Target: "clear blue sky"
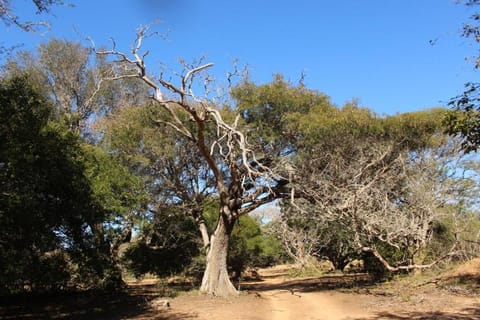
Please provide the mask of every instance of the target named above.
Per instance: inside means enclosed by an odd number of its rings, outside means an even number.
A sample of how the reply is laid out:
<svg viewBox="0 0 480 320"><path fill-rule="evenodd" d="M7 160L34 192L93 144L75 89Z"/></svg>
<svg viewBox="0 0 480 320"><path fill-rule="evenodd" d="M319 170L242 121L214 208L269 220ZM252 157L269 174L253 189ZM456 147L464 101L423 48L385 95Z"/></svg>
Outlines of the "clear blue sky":
<svg viewBox="0 0 480 320"><path fill-rule="evenodd" d="M150 65L153 69L161 61L172 67L180 57L189 60L205 55L215 64L213 71L219 79L229 70L233 59L238 59L240 63L249 65L252 79L258 83L269 82L274 73L282 73L288 80L297 81L303 71L307 74L305 85L329 95L334 103L340 106L345 102L354 98L359 99L361 105L369 107L381 114L392 114L443 105L452 97L460 93L465 82L475 80L478 75L473 70L473 57L478 50L472 42L460 37L461 26L472 13L471 9L455 4L455 0L299 0L295 1L247 0L240 1L216 0L69 0L75 7L57 7L53 9L54 16L43 17L51 22L52 29L42 35L30 35L0 24L0 41L4 45L24 43L24 49L31 49L53 37L82 41L87 36L93 38L97 45L107 44L110 37L114 38L120 48L128 48L134 38L136 28L160 19L158 30L169 34L166 41L156 39L145 44L150 50ZM29 19L34 11L30 0L12 0L16 13L24 19Z"/></svg>

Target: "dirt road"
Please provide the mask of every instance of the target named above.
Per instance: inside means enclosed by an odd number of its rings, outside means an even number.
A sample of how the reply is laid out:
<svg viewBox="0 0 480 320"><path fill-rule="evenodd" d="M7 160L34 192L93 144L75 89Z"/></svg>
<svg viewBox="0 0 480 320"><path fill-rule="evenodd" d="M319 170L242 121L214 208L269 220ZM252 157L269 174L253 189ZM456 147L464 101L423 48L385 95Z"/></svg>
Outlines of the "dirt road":
<svg viewBox="0 0 480 320"><path fill-rule="evenodd" d="M316 286L325 285L316 279L297 279L293 280L287 277L285 270L279 267L262 271L262 279L257 282L252 282L245 286L239 298L227 299L205 299L205 296L189 296L179 297L172 301L172 313L176 312L188 317L200 320L240 319L245 320L294 320L325 319L332 320L363 319L372 318L374 312L369 312L365 307L365 301L357 295L344 293L333 290L316 290ZM332 276L330 281L337 283L342 278Z"/></svg>
<svg viewBox="0 0 480 320"><path fill-rule="evenodd" d="M371 316L359 305L353 300L351 296L342 295L341 293L322 292L308 293L294 293L283 291L275 291L266 293L271 310L271 320L297 320L301 319L310 320L322 319L339 320L365 318Z"/></svg>
<svg viewBox="0 0 480 320"><path fill-rule="evenodd" d="M347 320L371 318L372 314L366 312L354 295L349 295L333 292L292 293L285 290L264 291L260 295L254 294L243 295L233 299L214 299L206 300L204 296L183 296L172 300L172 309L168 312L172 315L181 315L181 319L216 320L230 319L255 320L318 320Z"/></svg>
<svg viewBox="0 0 480 320"><path fill-rule="evenodd" d="M354 282L358 284L362 279L357 276L341 275L327 275L320 278L290 279L282 269L276 268L262 271L261 280L245 285L239 297L229 299L211 298L201 295L186 295L175 298L172 302L172 307L164 319L172 320L183 319L208 320L266 320L331 320L434 319L438 320L455 319L469 320L480 319L480 297L455 295L437 289L433 286L422 286L399 288L392 290L377 288L358 287L358 290L340 290L345 285Z"/></svg>
<svg viewBox="0 0 480 320"><path fill-rule="evenodd" d="M472 285L480 283L480 258L456 269L435 277L435 283L420 277L420 282L410 278L381 285L366 285L361 275L326 274L320 277L304 278L289 278L285 271L277 267L261 271L259 280L242 283L240 296L230 298L220 298L201 294L197 291L186 292L172 299L162 295L163 286L158 287L155 281L151 283L146 281L130 285L128 291L115 293L99 292L74 293L54 297L46 296L18 298L0 302L0 319L24 320L37 319L68 319L91 320L98 319L121 320L268 320L307 320L311 319L342 320L404 320L408 319L423 320L429 319L442 320L480 320L480 295L468 293L475 288L457 286L459 279L473 279ZM154 303L168 300L169 305ZM437 287L440 279L443 287Z"/></svg>

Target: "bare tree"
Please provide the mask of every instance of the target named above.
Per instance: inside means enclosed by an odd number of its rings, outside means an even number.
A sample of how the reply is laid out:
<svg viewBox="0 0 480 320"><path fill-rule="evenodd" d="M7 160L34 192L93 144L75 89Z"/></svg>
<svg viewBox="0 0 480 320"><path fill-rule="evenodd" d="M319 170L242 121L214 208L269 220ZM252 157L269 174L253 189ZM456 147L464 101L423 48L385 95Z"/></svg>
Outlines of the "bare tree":
<svg viewBox="0 0 480 320"><path fill-rule="evenodd" d="M298 214L320 226L328 225L329 220L341 223L344 229L350 232L354 243L358 250L371 253L390 271L430 268L436 261L423 265L422 255L432 238L434 223L446 217L446 205L459 201L460 187L457 165L458 145L451 143L447 143L437 148L430 148L414 151L399 151L393 143L366 141L349 150L350 158L340 154L329 154L317 155L307 161L308 167L296 168L305 175L297 189L301 197L309 200L308 205L295 205ZM377 246L381 244L394 248L403 255L399 260L391 261L384 257ZM445 254L450 255L454 253L454 247ZM319 162L327 165L318 166Z"/></svg>
<svg viewBox="0 0 480 320"><path fill-rule="evenodd" d="M266 166L257 159L254 149L249 145L241 127L241 122L238 116L230 122L226 121L218 107L209 96L212 80L207 71L214 65L201 60L192 64L182 62L182 71L169 77L163 72L156 79L148 73L145 60L149 51L142 52L141 47L145 39L150 36L148 26L138 29L136 41L130 53L118 51L115 46L110 50L98 50L96 54L114 57L117 63L116 74L111 80L138 78L145 82L151 89L152 99L157 106L168 113L168 120L158 119L158 122L170 127L194 144L199 156L203 158L215 179L215 187L220 203L220 209L217 226L212 235L206 235L206 228L200 229L206 250L207 258L206 268L201 285L201 291L220 296L226 296L238 293L229 278L227 268L227 254L229 238L236 221L239 217L280 196L276 189L279 178ZM203 87L203 95L196 95L195 90Z"/></svg>
<svg viewBox="0 0 480 320"><path fill-rule="evenodd" d="M56 39L52 39L47 43L40 45L38 49L38 58L30 52L21 51L9 58L5 68L6 73L14 74L20 70L29 74L42 87L48 88L47 94L51 96L56 106L57 112L67 120L71 129L85 135L90 129L93 114L97 119L108 113L113 109L125 105L139 105L145 101L140 98L146 93L146 86L138 80L128 79L114 83L103 80L111 74L111 66L102 58L92 54L91 48L86 47L77 42L68 41Z"/></svg>
<svg viewBox="0 0 480 320"><path fill-rule="evenodd" d="M320 238L318 232L319 228L311 223L310 223L308 227L297 225L289 225L289 221L286 219L276 219L271 227L271 231L281 240L285 251L292 260L302 269L308 266L312 259L320 258L318 247L318 245ZM316 225L316 222L312 223Z"/></svg>

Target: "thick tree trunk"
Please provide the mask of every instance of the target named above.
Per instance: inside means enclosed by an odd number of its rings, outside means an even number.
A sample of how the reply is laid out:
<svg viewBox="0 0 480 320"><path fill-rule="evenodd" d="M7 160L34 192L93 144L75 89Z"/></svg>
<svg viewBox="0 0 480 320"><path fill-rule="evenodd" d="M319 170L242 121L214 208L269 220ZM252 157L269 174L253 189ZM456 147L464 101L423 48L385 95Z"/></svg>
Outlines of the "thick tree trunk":
<svg viewBox="0 0 480 320"><path fill-rule="evenodd" d="M200 291L216 296L220 296L224 297L228 296L237 295L238 293L229 278L227 267L228 243L233 223L228 221L222 214L219 220L217 227L211 238L207 258L206 267L202 281Z"/></svg>

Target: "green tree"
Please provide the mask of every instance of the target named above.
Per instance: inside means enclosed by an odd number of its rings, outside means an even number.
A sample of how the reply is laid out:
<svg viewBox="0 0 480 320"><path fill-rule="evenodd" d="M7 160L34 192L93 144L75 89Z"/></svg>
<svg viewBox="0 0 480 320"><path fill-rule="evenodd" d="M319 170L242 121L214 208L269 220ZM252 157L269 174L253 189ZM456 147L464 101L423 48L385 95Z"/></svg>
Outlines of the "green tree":
<svg viewBox="0 0 480 320"><path fill-rule="evenodd" d="M90 208L90 187L83 174L83 164L77 160L80 154L78 137L65 130L60 123L49 122L52 110L51 105L46 98L38 94L28 83L28 79L21 77L2 82L0 95L1 103L0 150L1 200L0 211L2 234L1 257L6 260L2 265L3 290L19 290L26 282L34 289L41 280L41 273L37 270L43 266L40 262L46 253L65 246L77 251L84 251L90 247L89 238L82 226L84 222L93 222L99 213L95 208Z"/></svg>
<svg viewBox="0 0 480 320"><path fill-rule="evenodd" d="M116 217L138 206L139 196L135 190L139 183L124 170L117 166L111 158L93 147L85 145L77 134L71 132L61 119L56 118L53 107L47 96L36 90L37 85L27 76L11 76L3 79L0 84L0 239L1 278L2 292L16 292L28 286L33 290L55 290L78 284L90 286L109 286L118 284L118 274L109 250L108 239L99 236L96 230L99 226L117 224Z"/></svg>
<svg viewBox="0 0 480 320"><path fill-rule="evenodd" d="M10 57L4 67L4 76L11 74L28 73L38 86L38 90L45 91L53 100L56 113L67 121L70 129L79 133L85 138L89 138L93 115L97 119L106 115L112 110L120 106L129 105L134 105L142 103L141 97L146 96L144 87L140 81L128 80L114 82L105 80L111 75L113 66L94 54L91 48L83 46L80 42L56 39L52 39L45 43L41 44L38 48L36 53L24 51L20 51Z"/></svg>
<svg viewBox="0 0 480 320"><path fill-rule="evenodd" d="M441 134L441 121L446 110L440 109L409 113L386 117L378 117L369 109L359 107L354 101L339 108L331 104L327 96L305 88L302 84L294 86L277 76L270 84L257 86L248 82L243 83L232 92L246 122L255 123L255 135L269 141L261 145L270 147L272 157L286 155L282 160L283 176L289 176L292 195L296 199L293 204L283 202L282 223L276 225L288 252L300 262L308 260L308 256L327 257L339 268L358 257L362 250L376 253L380 259L382 252L389 255L393 264L411 264L425 248L430 238L432 230L429 226L440 218L442 205L452 200L446 190L456 183L447 179L448 173L456 171L448 163L454 163L453 143Z"/></svg>
<svg viewBox="0 0 480 320"><path fill-rule="evenodd" d="M198 277L198 268L204 267L205 259L200 258L199 254L205 254L209 230L204 212L210 196L214 193L212 175L203 159L197 156L195 145L164 122L168 120L167 114L150 104L142 107L125 107L114 110L110 116L97 123L97 129L103 134L102 147L119 156L127 167L137 175L143 177L146 189L149 196L148 209L137 222L139 234L132 245L125 252L123 260L128 269L137 276L150 272L163 276L176 272L184 271ZM199 241L199 236L204 241Z"/></svg>
<svg viewBox="0 0 480 320"><path fill-rule="evenodd" d="M307 153L301 152L296 163L296 191L305 202L298 201L293 214L304 216L305 221L313 221L310 226L318 228L319 241L328 241L333 235L322 227L337 222L346 233L334 233L333 236L347 236L348 241L334 241L337 245L352 244L352 259L362 251L371 254L390 271L428 267L424 260L424 254L431 240L434 224L445 216L444 206L449 203L454 203L462 197L455 192L463 179L454 176L461 171L451 163L458 164L456 142L442 135L441 121L444 111L438 110L405 114L378 119L373 113L348 105L325 118L318 115L308 114L296 124L300 131L307 130L305 134L309 139L305 140ZM334 251L339 252L343 249L339 247ZM331 253L319 250L326 255Z"/></svg>

